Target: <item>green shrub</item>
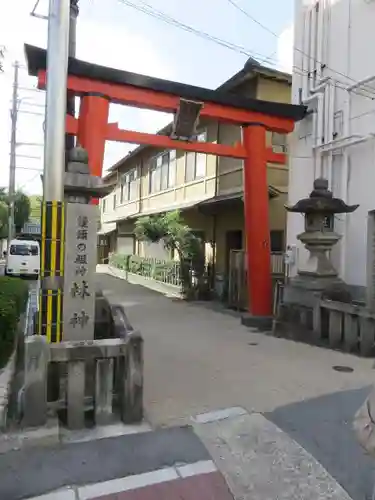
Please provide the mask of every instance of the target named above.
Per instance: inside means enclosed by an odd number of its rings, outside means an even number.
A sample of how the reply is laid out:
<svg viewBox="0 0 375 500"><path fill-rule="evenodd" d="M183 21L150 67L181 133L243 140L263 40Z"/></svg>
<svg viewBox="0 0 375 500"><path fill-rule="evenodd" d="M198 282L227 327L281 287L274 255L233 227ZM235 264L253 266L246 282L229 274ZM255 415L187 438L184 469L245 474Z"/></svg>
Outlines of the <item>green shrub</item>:
<svg viewBox="0 0 375 500"><path fill-rule="evenodd" d="M179 271L180 269L180 264L174 260L166 261L152 258L136 256L137 255L129 255L113 254L110 260L110 264L115 267L129 272L135 274L150 278L167 283L175 285L180 285Z"/></svg>
<svg viewBox="0 0 375 500"><path fill-rule="evenodd" d="M20 316L26 309L28 294L28 284L19 278L0 277L0 368L5 364L13 348L14 344L15 335L17 331L18 323Z"/></svg>
<svg viewBox="0 0 375 500"><path fill-rule="evenodd" d="M128 270L129 262L128 264L129 259L131 256L130 255L120 254L111 254L109 261L110 265L111 265L119 269L126 270L124 271Z"/></svg>

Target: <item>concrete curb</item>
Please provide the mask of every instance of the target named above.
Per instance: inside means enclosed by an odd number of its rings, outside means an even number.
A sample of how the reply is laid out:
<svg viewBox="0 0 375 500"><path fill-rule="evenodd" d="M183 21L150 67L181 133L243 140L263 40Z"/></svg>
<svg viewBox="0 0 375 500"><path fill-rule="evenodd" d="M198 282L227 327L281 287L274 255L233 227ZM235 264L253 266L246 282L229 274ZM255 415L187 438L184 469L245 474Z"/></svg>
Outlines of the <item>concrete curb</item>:
<svg viewBox="0 0 375 500"><path fill-rule="evenodd" d="M16 361L16 344L13 351L6 365L0 372L0 431L4 430L6 426L7 414L9 398L10 397L11 385L15 373Z"/></svg>
<svg viewBox="0 0 375 500"><path fill-rule="evenodd" d="M149 289L164 295L170 297L182 298L182 294L179 287L172 285L167 284L150 279L144 277L137 274L127 272L113 267L105 264L101 264L97 266L96 273L102 273L107 274L126 281L131 284L142 286Z"/></svg>
<svg viewBox="0 0 375 500"><path fill-rule="evenodd" d="M7 423L7 416L9 400L12 387L11 387L16 370L17 354L19 343L23 341L23 337L25 333L25 329L27 322L26 312L20 317L14 341L13 351L5 367L0 370L0 432L5 430ZM29 306L29 300L28 298L27 309Z"/></svg>

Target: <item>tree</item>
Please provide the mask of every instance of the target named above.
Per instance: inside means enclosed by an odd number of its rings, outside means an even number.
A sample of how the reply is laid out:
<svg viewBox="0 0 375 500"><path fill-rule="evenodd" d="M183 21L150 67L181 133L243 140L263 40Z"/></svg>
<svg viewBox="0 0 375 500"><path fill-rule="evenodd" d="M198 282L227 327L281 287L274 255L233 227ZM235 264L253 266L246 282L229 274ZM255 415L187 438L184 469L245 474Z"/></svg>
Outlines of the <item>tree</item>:
<svg viewBox="0 0 375 500"><path fill-rule="evenodd" d="M142 217L137 220L135 224L135 236L140 240L156 243L162 241L167 249L173 251L177 251L179 258L183 292L186 297L190 297L195 292L201 290L204 282L204 259L201 240L194 235L190 227L183 222L179 211L168 212L168 213ZM196 287L192 282L192 274L192 270L198 282Z"/></svg>
<svg viewBox="0 0 375 500"><path fill-rule="evenodd" d="M32 195L29 197L30 203L30 220L36 221L40 221L41 219L41 209L42 197L38 195Z"/></svg>
<svg viewBox="0 0 375 500"><path fill-rule="evenodd" d="M1 46L0 44L0 72L3 72L3 61L5 53L5 46Z"/></svg>
<svg viewBox="0 0 375 500"><path fill-rule="evenodd" d="M25 223L29 220L30 212L30 201L27 195L20 191L15 193L15 215L14 221L15 229L16 233L20 232ZM5 189L6 188L0 188L0 238L2 239L7 237L8 226L9 206L9 196Z"/></svg>
<svg viewBox="0 0 375 500"><path fill-rule="evenodd" d="M0 188L0 239L4 239L7 238L8 226L8 212L7 195L5 189L6 188Z"/></svg>
<svg viewBox="0 0 375 500"><path fill-rule="evenodd" d="M21 191L17 191L15 195L15 205L14 224L16 232L17 233L21 231L25 223L28 222L30 215L30 210L31 210L29 197Z"/></svg>
<svg viewBox="0 0 375 500"><path fill-rule="evenodd" d="M7 238L8 226L8 207L6 203L2 201L0 201L0 240L3 239Z"/></svg>

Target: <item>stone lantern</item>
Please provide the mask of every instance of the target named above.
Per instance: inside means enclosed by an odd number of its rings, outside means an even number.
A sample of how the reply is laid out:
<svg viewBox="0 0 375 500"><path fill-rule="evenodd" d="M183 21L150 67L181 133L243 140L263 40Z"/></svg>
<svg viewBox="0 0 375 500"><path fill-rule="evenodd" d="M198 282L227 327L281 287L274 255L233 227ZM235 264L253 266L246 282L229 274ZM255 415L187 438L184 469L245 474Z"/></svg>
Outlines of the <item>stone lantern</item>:
<svg viewBox="0 0 375 500"><path fill-rule="evenodd" d="M341 198L334 198L332 193L328 188L328 181L323 178L319 178L314 181L313 190L308 197L299 201L293 206L286 206L287 212L304 214L305 220L305 231L296 237L304 244L309 253L307 264L303 269L298 269L296 277L292 278L285 290L284 301L296 303L309 307L314 305L317 292L335 295L335 300L340 300L340 295L347 302L349 293L347 288L339 276L330 259L330 252L335 244L340 240L341 236L334 232L331 222L335 214L350 213L354 212L359 205L347 205Z"/></svg>

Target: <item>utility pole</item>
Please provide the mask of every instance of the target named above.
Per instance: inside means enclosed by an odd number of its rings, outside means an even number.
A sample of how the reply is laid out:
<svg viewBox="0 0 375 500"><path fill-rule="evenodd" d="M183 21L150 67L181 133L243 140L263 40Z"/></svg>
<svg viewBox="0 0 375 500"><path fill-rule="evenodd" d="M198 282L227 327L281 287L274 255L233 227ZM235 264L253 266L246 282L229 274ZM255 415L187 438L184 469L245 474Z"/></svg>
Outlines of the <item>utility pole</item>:
<svg viewBox="0 0 375 500"><path fill-rule="evenodd" d="M61 281L62 275L64 252L64 192L65 170L65 129L67 102L67 77L69 34L69 22L70 0L49 0L47 60L46 112L45 131L42 218L41 247L41 290L38 326L39 334L46 335L49 340L56 335L57 329L61 329L62 286Z"/></svg>
<svg viewBox="0 0 375 500"><path fill-rule="evenodd" d="M8 234L8 247L9 249L10 242L14 236L15 201L15 185L16 163L16 151L17 143L16 139L17 129L18 105L18 87L19 83L18 79L19 69L19 64L17 60L14 65L14 74L12 100L11 121L11 131L10 154L9 184L8 192L9 202Z"/></svg>
<svg viewBox="0 0 375 500"><path fill-rule="evenodd" d="M69 47L68 52L70 57L74 58L76 55L76 36L77 18L79 13L78 0L70 0L69 32ZM67 99L67 113L73 117L75 113L75 97L68 92ZM67 134L66 133L65 144L66 153L70 150L74 147L74 136ZM66 165L68 155L66 154Z"/></svg>
<svg viewBox="0 0 375 500"><path fill-rule="evenodd" d="M62 202L64 198L64 178L65 166L64 155L65 119L67 103L66 89L67 85L67 74L69 34L69 0L50 0L49 6L47 65L48 79L46 91L46 117L44 159L44 176L43 180L44 198L46 202L53 201Z"/></svg>

